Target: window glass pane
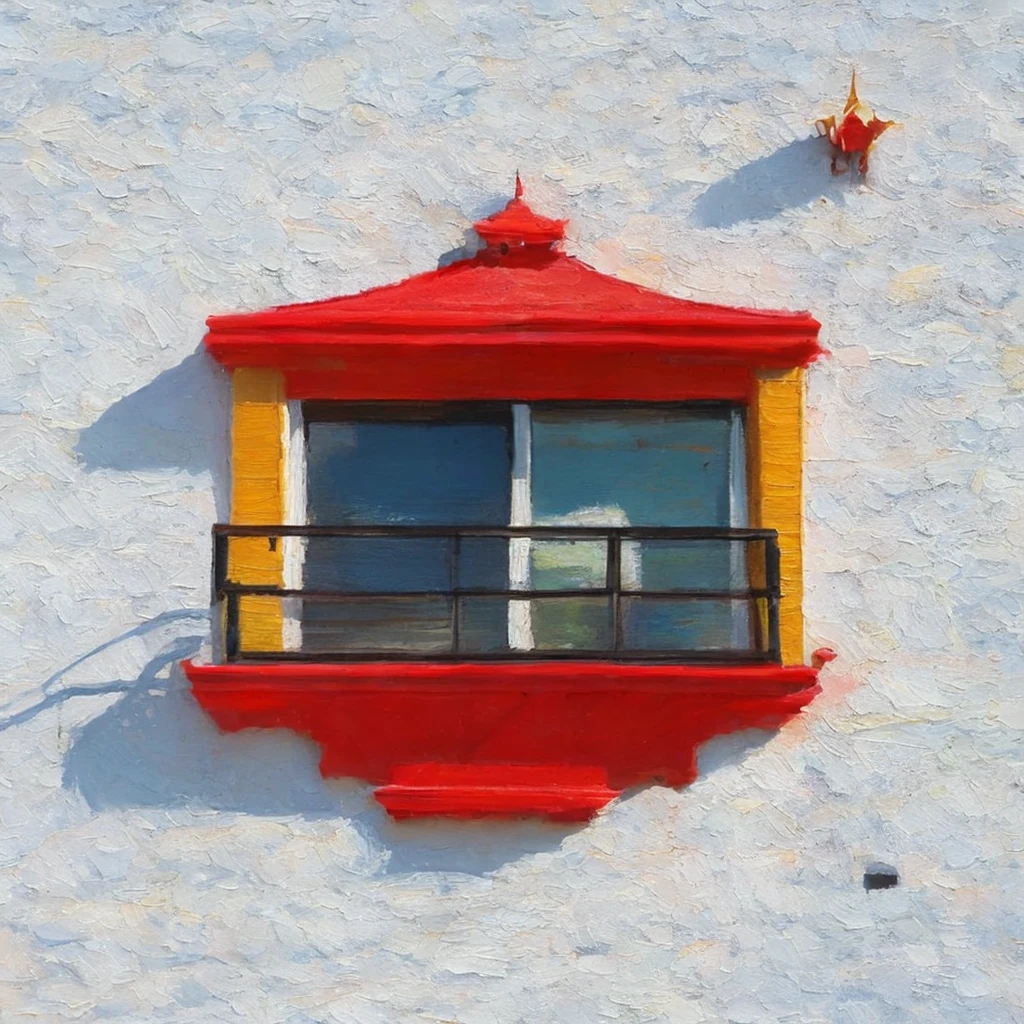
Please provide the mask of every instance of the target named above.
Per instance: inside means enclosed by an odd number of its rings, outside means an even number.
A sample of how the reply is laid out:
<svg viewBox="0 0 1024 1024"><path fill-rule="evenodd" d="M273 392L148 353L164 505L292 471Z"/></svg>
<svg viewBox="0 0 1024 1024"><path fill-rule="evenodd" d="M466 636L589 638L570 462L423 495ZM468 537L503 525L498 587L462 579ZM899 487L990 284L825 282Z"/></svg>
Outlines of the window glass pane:
<svg viewBox="0 0 1024 1024"><path fill-rule="evenodd" d="M460 601L459 634L459 651L464 654L498 654L509 650L508 635L508 599L495 597L463 597Z"/></svg>
<svg viewBox="0 0 1024 1024"><path fill-rule="evenodd" d="M304 599L302 613L302 639L304 651L323 654L349 654L386 652L398 654L443 654L451 649L451 601L441 596L434 598L364 598L357 601L322 600Z"/></svg>
<svg viewBox="0 0 1024 1024"><path fill-rule="evenodd" d="M534 407L532 437L532 521L544 525L728 528L733 522L737 480L742 478L745 461L740 415L732 408L629 407L595 409ZM627 592L690 590L726 591L746 587L746 561L741 545L722 540L665 542L627 539L622 542L620 567L622 588ZM744 602L722 601L624 607L622 647L640 650L700 650L727 647L738 639L747 648ZM607 562L602 546L532 544L531 581L532 586L604 586ZM579 612L571 605L533 604L533 636L538 649L574 634L567 618ZM584 640L593 646L595 638L587 633Z"/></svg>
<svg viewBox="0 0 1024 1024"><path fill-rule="evenodd" d="M457 583L459 588L465 590L509 590L509 539L504 537L480 537L466 536L459 539Z"/></svg>
<svg viewBox="0 0 1024 1024"><path fill-rule="evenodd" d="M731 410L688 411L675 408L586 410L538 408L533 409L532 474L533 517L536 523L621 526L730 526L730 436L732 432Z"/></svg>
<svg viewBox="0 0 1024 1024"><path fill-rule="evenodd" d="M610 651L613 646L613 623L612 600L605 596L535 598L530 602L534 647L538 650L561 650Z"/></svg>
<svg viewBox="0 0 1024 1024"><path fill-rule="evenodd" d="M637 650L712 653L728 652L743 653L757 653L758 643L754 633L754 626L757 615L756 602L747 599L737 600L701 598L654 598L635 596L622 596L623 646Z"/></svg>
<svg viewBox="0 0 1024 1024"><path fill-rule="evenodd" d="M622 591L703 591L744 590L749 587L751 569L763 576L763 543L723 539L667 540L666 539L623 540L621 559Z"/></svg>
<svg viewBox="0 0 1024 1024"><path fill-rule="evenodd" d="M500 526L509 523L511 488L510 413L467 409L429 411L405 408L390 418L387 407L347 419L343 406L307 421L307 510L310 524L330 526ZM350 592L354 594L426 592L446 593L455 586L500 589L506 586L508 567L507 540L470 539L459 543L457 578L453 578L454 538L312 537L306 544L303 578L306 589ZM450 599L381 599L368 602L303 602L303 647L310 650L444 652L453 639ZM507 640L507 624L503 621L490 627L494 644Z"/></svg>
<svg viewBox="0 0 1024 1024"><path fill-rule="evenodd" d="M607 576L607 542L602 539L564 540L566 539L544 539L530 540L530 586L536 590L564 590L605 588Z"/></svg>
<svg viewBox="0 0 1024 1024"><path fill-rule="evenodd" d="M450 590L452 538L336 537L314 537L308 541L304 579L307 588L319 590L337 590L354 593L446 592Z"/></svg>
<svg viewBox="0 0 1024 1024"><path fill-rule="evenodd" d="M444 525L507 525L512 481L508 422L373 422L347 422L312 422L308 424L308 515L311 523L362 525L395 524Z"/></svg>

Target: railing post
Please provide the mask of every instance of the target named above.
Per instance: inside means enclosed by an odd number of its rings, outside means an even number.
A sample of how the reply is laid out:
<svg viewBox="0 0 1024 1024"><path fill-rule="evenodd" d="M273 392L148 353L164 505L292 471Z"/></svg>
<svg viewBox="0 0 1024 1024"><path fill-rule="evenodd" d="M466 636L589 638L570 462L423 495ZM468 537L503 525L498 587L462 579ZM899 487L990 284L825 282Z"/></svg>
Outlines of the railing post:
<svg viewBox="0 0 1024 1024"><path fill-rule="evenodd" d="M616 530L611 530L607 537L606 587L610 593L612 624L612 651L620 651L622 646L621 568L621 534Z"/></svg>
<svg viewBox="0 0 1024 1024"><path fill-rule="evenodd" d="M780 614L779 609L781 594L780 553L777 536L765 540L766 576L766 588L769 592L768 603L768 655L775 661L781 661Z"/></svg>
<svg viewBox="0 0 1024 1024"><path fill-rule="evenodd" d="M225 648L225 656L227 661L233 661L238 658L240 651L240 633L239 614L240 597L237 592L229 591L226 595Z"/></svg>
<svg viewBox="0 0 1024 1024"><path fill-rule="evenodd" d="M215 600L219 600L223 597L224 587L227 580L228 568L229 535L214 528L213 536L213 583Z"/></svg>
<svg viewBox="0 0 1024 1024"><path fill-rule="evenodd" d="M767 590L768 541L762 538L748 538L744 540L744 554L748 588L752 590ZM757 654L764 654L769 646L766 641L766 629L768 625L768 597L763 612L759 596L752 596L747 599L748 613L752 616L754 649Z"/></svg>
<svg viewBox="0 0 1024 1024"><path fill-rule="evenodd" d="M458 654L460 642L460 611L461 607L459 589L459 560L461 540L461 534L456 533L451 539L450 582L450 588L452 604L451 621L451 649L453 654Z"/></svg>
<svg viewBox="0 0 1024 1024"><path fill-rule="evenodd" d="M211 651L214 663L219 664L225 662L225 616L224 589L227 579L227 570L229 537L220 527L214 526L211 532L212 563L211 568Z"/></svg>

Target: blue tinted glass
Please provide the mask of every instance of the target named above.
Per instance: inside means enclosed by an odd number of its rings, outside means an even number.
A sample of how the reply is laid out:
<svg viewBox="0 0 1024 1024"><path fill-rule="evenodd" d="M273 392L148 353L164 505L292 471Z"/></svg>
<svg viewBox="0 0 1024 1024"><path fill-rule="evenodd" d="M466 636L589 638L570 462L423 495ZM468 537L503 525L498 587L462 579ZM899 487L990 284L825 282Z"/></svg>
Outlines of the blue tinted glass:
<svg viewBox="0 0 1024 1024"><path fill-rule="evenodd" d="M696 413L672 409L554 410L540 408L533 410L532 474L533 515L536 522L591 522L596 525L671 526L730 526L730 412Z"/></svg>
<svg viewBox="0 0 1024 1024"><path fill-rule="evenodd" d="M503 525L509 523L511 466L508 427L500 422L445 423L421 422L315 422L308 424L308 510L310 523L341 525L417 524L424 525Z"/></svg>
<svg viewBox="0 0 1024 1024"><path fill-rule="evenodd" d="M730 445L743 443L732 410L687 410L666 408L585 410L534 408L532 418L532 502L534 521L541 524L728 528L731 523L731 490L733 470L744 467L742 450L730 453ZM723 590L746 586L742 552L725 541L674 542L623 541L620 575L624 591ZM746 609L729 601L624 603L624 647L645 650L713 650L728 646L742 625ZM534 602L532 629L537 647L600 646L605 638L595 610L573 602ZM533 586L542 586L556 568L562 577L585 578L601 587L606 563L600 552L592 566L551 544L548 552L535 542L531 562Z"/></svg>
<svg viewBox="0 0 1024 1024"><path fill-rule="evenodd" d="M701 599L645 599L641 597L622 597L623 641L625 647L640 650L713 652L718 651L756 651L753 635L752 602L745 600Z"/></svg>
<svg viewBox="0 0 1024 1024"><path fill-rule="evenodd" d="M311 421L307 428L307 504L310 524L344 526L410 525L431 526L507 525L510 513L511 461L508 426L503 422ZM360 594L421 592L443 594L455 584L502 589L507 578L507 541L464 540L457 579L453 581L452 538L311 538L307 541L302 578L307 589ZM376 599L359 602L304 602L303 644L310 649L348 651L362 650L427 651L448 649L452 640L451 601L441 598ZM503 644L507 629L503 618L476 627L491 646Z"/></svg>
<svg viewBox="0 0 1024 1024"><path fill-rule="evenodd" d="M451 645L451 601L443 596L425 598L370 598L354 602L325 601L307 599L303 601L302 622L303 649L308 652L335 653L382 652L435 654L448 652Z"/></svg>
<svg viewBox="0 0 1024 1024"><path fill-rule="evenodd" d="M307 541L304 575L306 586L313 589L339 590L355 593L445 592L450 589L452 540L448 538L351 538L314 537Z"/></svg>

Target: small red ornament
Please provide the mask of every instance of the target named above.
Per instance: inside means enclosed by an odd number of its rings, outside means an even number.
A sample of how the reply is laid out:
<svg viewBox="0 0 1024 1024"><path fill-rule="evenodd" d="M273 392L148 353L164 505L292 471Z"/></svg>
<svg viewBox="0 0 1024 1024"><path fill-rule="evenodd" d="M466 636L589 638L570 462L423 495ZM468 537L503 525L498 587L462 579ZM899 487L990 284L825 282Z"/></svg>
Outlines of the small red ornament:
<svg viewBox="0 0 1024 1024"><path fill-rule="evenodd" d="M837 652L831 648L826 647L822 647L815 650L812 655L812 667L819 669L838 658Z"/></svg>
<svg viewBox="0 0 1024 1024"><path fill-rule="evenodd" d="M860 102L856 90L856 75L855 70L852 75L849 93L840 122L833 114L815 121L819 136L827 136L835 151L831 163L833 175L844 173L850 166L850 157L859 153L858 169L862 175L867 173L870 150L879 136L889 128L896 125L896 121L879 119L871 108ZM840 155L846 158L843 167L839 165Z"/></svg>

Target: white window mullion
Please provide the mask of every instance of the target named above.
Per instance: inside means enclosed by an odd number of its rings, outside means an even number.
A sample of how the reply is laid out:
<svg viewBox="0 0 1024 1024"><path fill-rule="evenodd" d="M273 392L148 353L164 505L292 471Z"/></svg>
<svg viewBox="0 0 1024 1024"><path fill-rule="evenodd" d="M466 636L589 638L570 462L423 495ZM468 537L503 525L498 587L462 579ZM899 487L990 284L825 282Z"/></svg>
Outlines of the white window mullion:
<svg viewBox="0 0 1024 1024"><path fill-rule="evenodd" d="M510 525L514 527L524 527L532 524L531 468L531 430L530 407L525 404L514 404L512 408L513 424L513 448ZM508 614L508 643L511 650L531 650L534 646L530 600L510 600ZM509 543L509 590L528 589L530 584L530 538L512 538Z"/></svg>
<svg viewBox="0 0 1024 1024"><path fill-rule="evenodd" d="M749 519L747 484L747 468L748 464L742 411L734 408L730 415L730 434L728 444L729 476L730 486L730 526L737 528L747 527Z"/></svg>
<svg viewBox="0 0 1024 1024"><path fill-rule="evenodd" d="M290 400L286 403L283 429L284 465L284 491L285 525L306 526L307 515L306 444L301 400ZM302 588L304 564L306 552L306 538L286 537L282 539L283 559L283 587L298 590ZM286 651L297 651L302 649L302 599L293 597L283 599L283 646Z"/></svg>
<svg viewBox="0 0 1024 1024"><path fill-rule="evenodd" d="M749 522L747 475L748 469L748 459L742 410L734 408L730 415L730 429L728 447L730 526L734 528L745 528ZM734 648L742 650L749 644L751 616L759 614L757 606L751 607L749 603L735 602L731 610L731 642ZM730 554L730 588L742 591L750 586L748 544L740 542L731 542L729 546Z"/></svg>

